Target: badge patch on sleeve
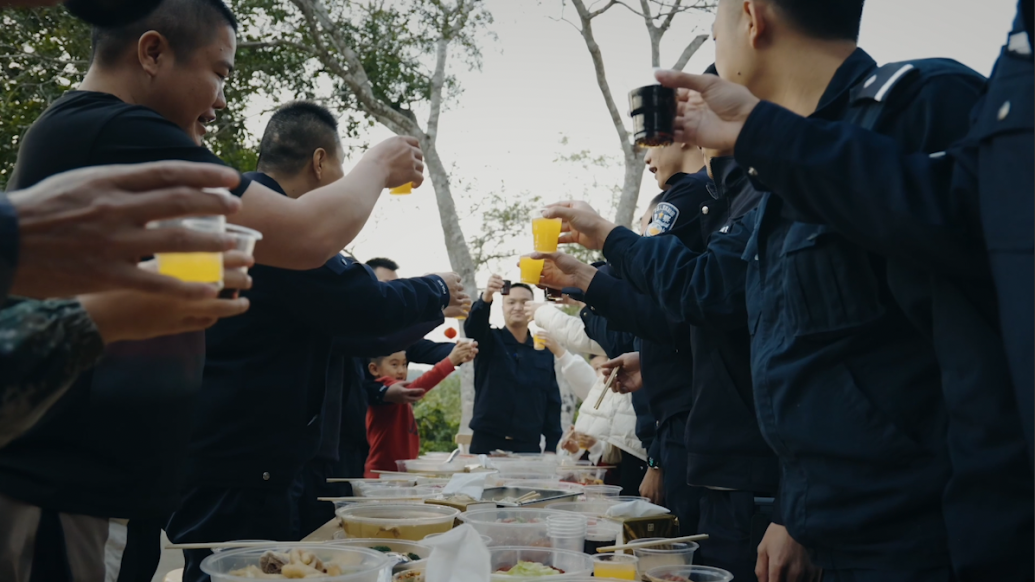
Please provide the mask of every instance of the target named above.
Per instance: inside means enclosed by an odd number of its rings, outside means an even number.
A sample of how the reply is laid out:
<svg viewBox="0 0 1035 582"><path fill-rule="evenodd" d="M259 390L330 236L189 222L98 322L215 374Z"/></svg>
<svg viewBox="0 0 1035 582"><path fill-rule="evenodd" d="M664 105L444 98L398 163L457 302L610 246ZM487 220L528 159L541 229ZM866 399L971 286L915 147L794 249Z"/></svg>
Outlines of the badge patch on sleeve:
<svg viewBox="0 0 1035 582"><path fill-rule="evenodd" d="M660 202L653 212L652 219L646 230L646 236L657 236L671 231L674 227L679 215L679 209L673 204L666 202Z"/></svg>

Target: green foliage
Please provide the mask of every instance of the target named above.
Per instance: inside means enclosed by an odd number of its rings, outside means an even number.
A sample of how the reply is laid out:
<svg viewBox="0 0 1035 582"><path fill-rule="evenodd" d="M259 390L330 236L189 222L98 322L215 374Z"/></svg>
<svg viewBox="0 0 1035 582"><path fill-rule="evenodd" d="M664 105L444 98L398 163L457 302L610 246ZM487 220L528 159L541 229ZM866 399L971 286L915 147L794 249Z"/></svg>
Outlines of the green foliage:
<svg viewBox="0 0 1035 582"><path fill-rule="evenodd" d="M454 373L427 394L422 401L413 406L421 441L421 454L432 451L447 452L456 449L454 438L459 429L461 417L461 397L460 374Z"/></svg>
<svg viewBox="0 0 1035 582"><path fill-rule="evenodd" d="M3 53L4 74L0 79L0 185L5 187L16 159L20 141L26 130L48 105L79 82L85 72L90 50L89 27L70 16L64 8L47 8L35 10L5 10L0 17L0 49Z"/></svg>
<svg viewBox="0 0 1035 582"><path fill-rule="evenodd" d="M246 111L254 111L256 104L277 104L296 99L317 100L342 116L342 130L352 138L374 123L339 77L315 56L315 43L301 14L289 0L228 0L241 24L234 72L225 89L228 105L205 140L208 146L227 163L243 171L255 169L258 139L245 128ZM481 64L475 36L493 20L478 0L463 0L467 6L474 5L461 29L455 30L455 4L438 0L407 0L393 3L380 0L346 0L326 2L338 31L359 57L376 98L413 119L413 108L429 100L435 40L447 28L462 61L474 68ZM64 92L77 86L87 71L90 53L90 29L60 7L27 10L5 10L1 15L0 46L6 68L0 79L0 186L4 186L16 160L21 137L35 119ZM460 90L454 78L446 77L446 90L451 96Z"/></svg>

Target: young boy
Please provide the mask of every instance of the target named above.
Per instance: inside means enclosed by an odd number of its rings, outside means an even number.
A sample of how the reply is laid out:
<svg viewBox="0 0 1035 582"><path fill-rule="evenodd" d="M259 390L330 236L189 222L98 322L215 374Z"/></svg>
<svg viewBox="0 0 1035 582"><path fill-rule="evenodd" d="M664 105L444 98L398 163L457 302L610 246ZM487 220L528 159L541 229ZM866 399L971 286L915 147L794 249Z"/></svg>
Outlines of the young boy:
<svg viewBox="0 0 1035 582"><path fill-rule="evenodd" d="M420 449L419 435L411 403L421 400L423 393L408 398L409 402L372 406L367 410L366 423L370 450L366 465L365 478L377 478L375 471L396 471L395 461L416 458ZM467 341L457 343L448 357L440 362L408 386L409 390L420 389L427 391L433 388L453 372L458 365L472 361L477 353L476 343ZM407 379L408 365L405 350L393 354L372 359L368 365L371 373L388 389Z"/></svg>

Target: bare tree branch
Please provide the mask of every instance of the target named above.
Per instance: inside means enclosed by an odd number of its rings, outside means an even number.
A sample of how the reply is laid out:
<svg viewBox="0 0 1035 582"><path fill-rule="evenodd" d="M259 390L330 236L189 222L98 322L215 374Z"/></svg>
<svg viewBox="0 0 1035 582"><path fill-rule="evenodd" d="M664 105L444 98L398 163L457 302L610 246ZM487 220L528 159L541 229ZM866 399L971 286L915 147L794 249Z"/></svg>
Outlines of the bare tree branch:
<svg viewBox="0 0 1035 582"><path fill-rule="evenodd" d="M594 37L591 20L591 14L587 9L583 0L571 0L578 13L582 24L581 33L591 57L596 74L597 83L619 137L623 151L631 151L633 147L631 143L621 115L613 98L607 77L603 59L600 48Z"/></svg>
<svg viewBox="0 0 1035 582"><path fill-rule="evenodd" d="M395 133L402 135L411 135L420 139L424 137L424 133L415 122L375 97L372 91L370 82L358 56L351 47L327 12L320 0L290 0L302 13L320 59L324 66L331 70L352 90L361 106L376 119ZM346 67L330 51L324 41L325 36L329 39L338 55L345 59Z"/></svg>
<svg viewBox="0 0 1035 582"><path fill-rule="evenodd" d="M629 7L619 0L610 0L607 5L602 8L595 11L590 12L588 17L590 20L599 16L606 12L611 8L616 5L621 5Z"/></svg>
<svg viewBox="0 0 1035 582"><path fill-rule="evenodd" d="M663 33L668 31L676 14L687 10L681 6L683 0L677 0L673 8L665 15L662 23L659 27ZM661 14L659 10L659 17Z"/></svg>
<svg viewBox="0 0 1035 582"><path fill-rule="evenodd" d="M683 51L673 67L676 70L683 70L689 61L693 56L708 39L710 35L703 34L697 36Z"/></svg>
<svg viewBox="0 0 1035 582"><path fill-rule="evenodd" d="M307 54L318 56L318 51L312 47L299 43L282 39L274 41L261 41L245 42L238 44L238 49L247 48L257 49L268 48L289 47Z"/></svg>

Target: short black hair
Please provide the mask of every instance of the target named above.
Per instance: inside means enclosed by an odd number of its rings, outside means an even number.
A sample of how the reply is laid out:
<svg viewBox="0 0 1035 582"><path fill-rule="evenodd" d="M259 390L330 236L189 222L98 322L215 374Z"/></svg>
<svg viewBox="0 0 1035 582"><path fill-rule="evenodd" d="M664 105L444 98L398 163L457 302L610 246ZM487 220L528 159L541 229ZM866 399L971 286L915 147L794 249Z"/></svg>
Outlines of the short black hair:
<svg viewBox="0 0 1035 582"><path fill-rule="evenodd" d="M405 350L400 350L400 352L394 352L369 358L368 362L373 364L379 366L388 358L396 354L401 352L405 354Z"/></svg>
<svg viewBox="0 0 1035 582"><path fill-rule="evenodd" d="M778 11L801 32L810 37L823 40L837 40L858 41L864 4L865 0L769 0L776 6Z"/></svg>
<svg viewBox="0 0 1035 582"><path fill-rule="evenodd" d="M270 171L293 176L301 172L312 158L314 151L320 148L337 156L340 146L340 139L338 135L338 122L334 115L325 107L309 101L293 101L278 108L269 121L260 143L257 169L262 172Z"/></svg>
<svg viewBox="0 0 1035 582"><path fill-rule="evenodd" d="M129 46L135 46L142 35L149 31L156 31L166 38L175 56L184 60L211 40L220 26L229 26L237 33L238 23L233 13L222 0L165 0L147 16L125 25L112 27L95 26L92 30L92 60L102 65L114 64Z"/></svg>
<svg viewBox="0 0 1035 582"><path fill-rule="evenodd" d="M527 284L518 282L519 283L511 283L511 292L515 288L520 288L528 290L534 297L534 292L531 286Z"/></svg>
<svg viewBox="0 0 1035 582"><path fill-rule="evenodd" d="M372 269L383 268L392 271L398 271L400 267L396 262L387 258L379 257L368 260L365 264Z"/></svg>

